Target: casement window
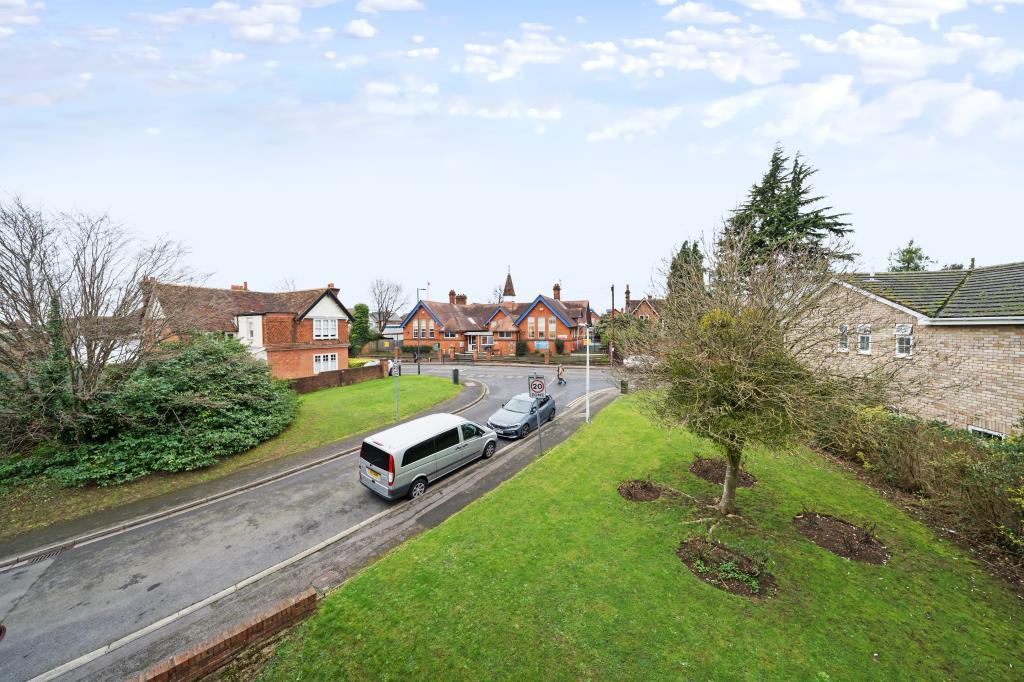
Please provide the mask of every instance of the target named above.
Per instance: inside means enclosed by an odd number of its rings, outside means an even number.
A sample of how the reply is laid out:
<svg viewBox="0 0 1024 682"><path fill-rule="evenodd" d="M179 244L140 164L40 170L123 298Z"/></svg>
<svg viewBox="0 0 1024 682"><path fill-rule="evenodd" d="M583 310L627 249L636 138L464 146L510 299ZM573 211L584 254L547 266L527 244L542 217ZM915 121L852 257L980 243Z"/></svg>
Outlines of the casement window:
<svg viewBox="0 0 1024 682"><path fill-rule="evenodd" d="M557 333L556 318L552 316L548 318L548 330L549 338L553 339L556 337Z"/></svg>
<svg viewBox="0 0 1024 682"><path fill-rule="evenodd" d="M541 317L537 319L537 339L545 339L545 331L546 323L545 318Z"/></svg>
<svg viewBox="0 0 1024 682"><path fill-rule="evenodd" d="M896 344L895 353L896 357L902 357L904 358L911 357L913 344L912 333L912 324L896 324L894 331Z"/></svg>
<svg viewBox="0 0 1024 682"><path fill-rule="evenodd" d="M507 340L512 339L512 331L498 331L497 334L497 338L501 340Z"/></svg>
<svg viewBox="0 0 1024 682"><path fill-rule="evenodd" d="M645 314L640 314L639 316L638 314L638 319L645 322L649 320L649 316Z"/></svg>
<svg viewBox="0 0 1024 682"><path fill-rule="evenodd" d="M494 338L492 335L480 336L481 346L485 348L492 347L494 344Z"/></svg>
<svg viewBox="0 0 1024 682"><path fill-rule="evenodd" d="M313 318L313 339L338 339L338 320L334 318Z"/></svg>
<svg viewBox="0 0 1024 682"><path fill-rule="evenodd" d="M444 334L444 338L447 339L454 339L458 337L458 333L453 331L445 331Z"/></svg>
<svg viewBox="0 0 1024 682"><path fill-rule="evenodd" d="M318 374L325 371L332 371L338 369L338 353L331 353L329 354L320 354L314 355L314 373Z"/></svg>
<svg viewBox="0 0 1024 682"><path fill-rule="evenodd" d="M435 338L435 323L433 319L428 320L429 330L429 338Z"/></svg>
<svg viewBox="0 0 1024 682"><path fill-rule="evenodd" d="M972 425L968 425L968 431L975 437L985 440L1005 440L1006 434L994 431L984 428Z"/></svg>
<svg viewBox="0 0 1024 682"><path fill-rule="evenodd" d="M837 349L840 352L849 352L849 326L844 324L845 325L840 325L839 329Z"/></svg>
<svg viewBox="0 0 1024 682"><path fill-rule="evenodd" d="M527 331L527 335L529 339L534 339L536 334L535 329L535 318L530 317L532 318L528 318Z"/></svg>
<svg viewBox="0 0 1024 682"><path fill-rule="evenodd" d="M871 354L871 324L862 324L858 326L858 354Z"/></svg>
<svg viewBox="0 0 1024 682"><path fill-rule="evenodd" d="M419 320L415 318L412 322L412 338L418 338L419 328Z"/></svg>

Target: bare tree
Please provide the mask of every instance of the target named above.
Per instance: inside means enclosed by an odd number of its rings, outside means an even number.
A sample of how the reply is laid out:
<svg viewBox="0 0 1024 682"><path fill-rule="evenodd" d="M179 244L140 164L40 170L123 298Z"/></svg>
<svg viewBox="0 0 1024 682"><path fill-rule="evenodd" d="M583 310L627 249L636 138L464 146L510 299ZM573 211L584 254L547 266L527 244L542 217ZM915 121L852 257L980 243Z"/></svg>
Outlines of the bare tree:
<svg viewBox="0 0 1024 682"><path fill-rule="evenodd" d="M293 277L283 277L276 286L276 291L281 292L289 292L297 290L297 286Z"/></svg>
<svg viewBox="0 0 1024 682"><path fill-rule="evenodd" d="M915 348L914 364L884 353L866 359L841 352L844 336L857 327L885 329L877 303L847 286L844 273L835 269L846 261L803 251L777 251L773 256L752 258L743 231L732 230L727 240L718 235L712 248L705 245L706 269L694 260L691 272L673 271L662 310L662 324L654 325L627 341L626 353L646 359L622 370L647 390L642 401L652 415L671 426L682 426L714 442L724 451L727 467L718 510L725 515L736 511L735 491L742 458L750 445L781 447L806 440L825 420L834 419L863 404L900 405L907 396L922 396L926 388L936 388L936 377L947 375L936 366L950 361L948 357L930 356L924 347ZM828 253L844 254L842 244L828 244Z"/></svg>
<svg viewBox="0 0 1024 682"><path fill-rule="evenodd" d="M502 304L504 299L504 290L502 286L497 286L493 288L489 303L493 304L498 305Z"/></svg>
<svg viewBox="0 0 1024 682"><path fill-rule="evenodd" d="M376 279L371 284L370 291L371 299L376 312L376 325L379 332L383 332L384 328L395 314L407 305L408 297L405 293L401 284L390 280Z"/></svg>
<svg viewBox="0 0 1024 682"><path fill-rule="evenodd" d="M65 355L67 361L54 366L66 368L66 388L72 398L72 409L77 409L104 387L105 382L124 373L107 371L115 364L128 372L139 363L147 346L143 324L148 282L181 283L191 276L182 264L185 251L181 245L163 237L146 244L105 215L93 216L82 213L47 215L16 197L0 204L0 371L7 389L14 387L27 392L53 390L53 382L40 382L37 375L55 353ZM48 395L35 395L33 399L45 401ZM147 330L158 339L161 330Z"/></svg>

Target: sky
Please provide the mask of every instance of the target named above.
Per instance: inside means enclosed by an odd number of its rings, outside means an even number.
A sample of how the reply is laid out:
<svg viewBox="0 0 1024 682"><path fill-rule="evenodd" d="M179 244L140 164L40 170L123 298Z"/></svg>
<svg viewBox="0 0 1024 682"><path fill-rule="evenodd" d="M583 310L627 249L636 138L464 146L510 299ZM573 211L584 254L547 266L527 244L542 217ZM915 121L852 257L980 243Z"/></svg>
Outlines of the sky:
<svg viewBox="0 0 1024 682"><path fill-rule="evenodd" d="M913 238L939 264L976 260L978 266L1024 260L1024 225L1019 207L1024 183L1024 0L664 0L632 1L278 0L251 2L0 0L0 195L18 195L46 209L106 212L144 237L169 235L190 247L189 264L213 287L248 281L251 289L277 290L286 279L303 288L336 283L346 304L367 301L369 283L380 276L443 300L451 287L485 302L510 267L521 301L561 283L565 298L590 298L598 310L609 306L609 285L643 294L675 246L714 230L761 174L776 142L816 166L815 187L837 211L849 212L861 268L884 270L889 252Z"/></svg>

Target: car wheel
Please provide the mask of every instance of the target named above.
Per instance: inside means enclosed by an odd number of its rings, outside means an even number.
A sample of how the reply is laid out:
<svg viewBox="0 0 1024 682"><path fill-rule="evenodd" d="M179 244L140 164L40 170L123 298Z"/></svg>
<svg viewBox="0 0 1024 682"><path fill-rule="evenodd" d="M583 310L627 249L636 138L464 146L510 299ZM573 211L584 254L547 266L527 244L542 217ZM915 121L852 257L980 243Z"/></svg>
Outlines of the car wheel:
<svg viewBox="0 0 1024 682"><path fill-rule="evenodd" d="M410 499L415 499L421 496L425 493L427 486L427 481L423 478L418 478L411 486L408 495Z"/></svg>
<svg viewBox="0 0 1024 682"><path fill-rule="evenodd" d="M521 430L520 435L521 438L526 438L530 432L530 428L529 424L524 424Z"/></svg>
<svg viewBox="0 0 1024 682"><path fill-rule="evenodd" d="M488 442L484 449L482 456L484 459L488 459L492 457L495 451L496 447L495 442Z"/></svg>
<svg viewBox="0 0 1024 682"><path fill-rule="evenodd" d="M549 422L553 420L555 417L555 411L553 408L552 410L547 421Z"/></svg>

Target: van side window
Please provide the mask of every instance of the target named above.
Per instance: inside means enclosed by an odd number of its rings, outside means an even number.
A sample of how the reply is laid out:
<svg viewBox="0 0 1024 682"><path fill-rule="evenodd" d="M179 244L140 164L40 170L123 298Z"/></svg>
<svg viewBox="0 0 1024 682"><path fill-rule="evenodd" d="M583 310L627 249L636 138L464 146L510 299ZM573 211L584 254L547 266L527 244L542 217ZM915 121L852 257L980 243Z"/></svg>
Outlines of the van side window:
<svg viewBox="0 0 1024 682"><path fill-rule="evenodd" d="M463 440L468 440L482 435L483 431L473 424L463 424L461 425Z"/></svg>
<svg viewBox="0 0 1024 682"><path fill-rule="evenodd" d="M440 434L434 437L434 452L438 452L454 446L458 445L460 441L458 433L456 429L451 429Z"/></svg>
<svg viewBox="0 0 1024 682"><path fill-rule="evenodd" d="M434 452L433 445L433 438L412 446L407 449L403 457L402 466L407 466L425 458Z"/></svg>

